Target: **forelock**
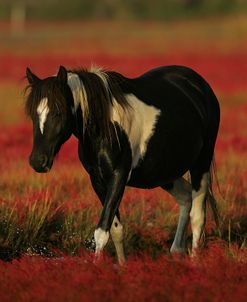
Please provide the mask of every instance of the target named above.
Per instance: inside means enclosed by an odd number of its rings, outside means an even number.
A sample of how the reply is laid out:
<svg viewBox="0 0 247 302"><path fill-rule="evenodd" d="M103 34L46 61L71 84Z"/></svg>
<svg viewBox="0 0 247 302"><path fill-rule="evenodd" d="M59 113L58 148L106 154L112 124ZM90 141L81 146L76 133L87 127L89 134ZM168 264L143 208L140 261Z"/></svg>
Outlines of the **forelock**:
<svg viewBox="0 0 247 302"><path fill-rule="evenodd" d="M31 90L27 96L25 107L26 115L34 119L37 114L37 109L40 104L41 100L47 98L47 105L49 108L50 112L59 111L63 117L66 112L66 102L64 92L64 88L55 80L57 79L52 77L44 80L32 86L28 86L27 90Z"/></svg>

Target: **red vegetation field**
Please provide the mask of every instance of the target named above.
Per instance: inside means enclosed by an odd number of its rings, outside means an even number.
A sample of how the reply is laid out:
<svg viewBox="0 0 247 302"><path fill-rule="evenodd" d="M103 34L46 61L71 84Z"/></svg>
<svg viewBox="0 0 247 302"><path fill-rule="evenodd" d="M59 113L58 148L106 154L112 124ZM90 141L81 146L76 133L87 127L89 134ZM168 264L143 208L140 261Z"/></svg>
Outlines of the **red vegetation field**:
<svg viewBox="0 0 247 302"><path fill-rule="evenodd" d="M247 91L247 45L245 40L247 28L246 18L238 16L226 19L160 24L153 23L133 24L86 23L82 24L29 24L23 36L10 35L8 26L0 23L0 36L7 42L0 45L0 176L0 301L131 301L246 301L247 293ZM44 175L35 174L27 164L32 142L32 131L30 122L25 118L23 111L23 90L26 84L23 79L27 65L41 76L55 74L61 63L67 67L90 66L92 62L118 71L128 76L135 76L148 69L159 65L180 64L192 67L205 77L215 90L221 104L222 114L220 131L216 148L217 173L220 189L214 188L221 214L220 233L216 229L209 210L203 246L197 257L183 256L170 256L169 251L176 229L178 207L169 195L160 189L154 190L139 190L127 188L121 206L122 219L125 227L125 246L129 262L122 268L116 264L115 254L111 241L107 246L104 258L100 263L93 264L93 254L84 247L84 239L91 238L100 210L99 202L90 185L88 177L82 168L77 157L77 144L73 138L65 145L60 153L51 173ZM189 231L188 246L190 250L191 235Z"/></svg>
<svg viewBox="0 0 247 302"><path fill-rule="evenodd" d="M1 266L0 271L8 282L3 282L0 289L5 292L6 301L29 301L100 301L105 302L118 300L122 302L129 301L232 301L233 297L237 297L237 301L246 301L247 290L245 277L247 273L246 263L246 256L240 254L238 259L233 260L226 257L224 249L219 246L213 246L208 248L194 261L190 259L183 259L164 255L155 260L146 255L139 257L130 257L127 264L124 268L114 266L111 259L107 258L101 263L94 265L89 256L66 257L57 259L43 259L39 257L30 257L24 256L20 261L14 260L11 265L4 262ZM12 290L9 292L10 284Z"/></svg>

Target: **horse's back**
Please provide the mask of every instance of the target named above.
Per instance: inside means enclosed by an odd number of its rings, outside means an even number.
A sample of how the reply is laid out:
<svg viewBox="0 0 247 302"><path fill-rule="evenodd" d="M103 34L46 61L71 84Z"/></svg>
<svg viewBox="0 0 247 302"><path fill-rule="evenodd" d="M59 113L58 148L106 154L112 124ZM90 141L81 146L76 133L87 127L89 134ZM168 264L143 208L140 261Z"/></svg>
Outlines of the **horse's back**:
<svg viewBox="0 0 247 302"><path fill-rule="evenodd" d="M214 110L218 108L218 101L212 89L203 77L192 69L184 66L172 65L170 66L162 66L149 71L139 77L132 80L134 84L134 90L148 103L161 107L165 106L170 102L174 102L174 98L179 97L183 102L183 99L187 99L201 112L197 112L201 114L206 110L209 110L210 106L214 107Z"/></svg>
<svg viewBox="0 0 247 302"><path fill-rule="evenodd" d="M192 115L196 115L195 120L199 119L199 123L202 127L202 131L207 132L213 132L215 128L217 134L220 117L220 111L218 101L212 89L205 79L192 69L184 66L171 65L173 66L163 66L152 70L133 80L134 84L134 93L143 101L149 105L159 108L166 114L166 119L169 118L176 121L177 118L183 119L184 118L188 119Z"/></svg>

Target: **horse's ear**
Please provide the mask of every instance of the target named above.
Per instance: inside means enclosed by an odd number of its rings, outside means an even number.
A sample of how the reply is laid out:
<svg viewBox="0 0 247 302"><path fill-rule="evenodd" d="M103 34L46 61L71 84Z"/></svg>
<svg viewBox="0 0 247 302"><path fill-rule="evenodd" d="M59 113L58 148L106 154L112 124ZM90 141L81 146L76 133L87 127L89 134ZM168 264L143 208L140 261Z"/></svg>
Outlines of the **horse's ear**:
<svg viewBox="0 0 247 302"><path fill-rule="evenodd" d="M64 84L68 83L67 82L67 71L65 67L61 66L60 66L57 76L58 80Z"/></svg>
<svg viewBox="0 0 247 302"><path fill-rule="evenodd" d="M27 66L26 71L26 76L30 85L32 85L37 82L41 80L33 73L32 72Z"/></svg>

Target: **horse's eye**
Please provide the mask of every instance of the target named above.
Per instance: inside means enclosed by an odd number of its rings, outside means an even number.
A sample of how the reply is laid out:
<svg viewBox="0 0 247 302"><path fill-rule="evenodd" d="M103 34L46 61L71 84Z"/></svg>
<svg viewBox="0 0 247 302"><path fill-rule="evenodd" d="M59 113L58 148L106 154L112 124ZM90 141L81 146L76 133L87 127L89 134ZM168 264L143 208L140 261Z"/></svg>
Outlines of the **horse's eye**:
<svg viewBox="0 0 247 302"><path fill-rule="evenodd" d="M61 111L58 105L56 103L56 107L55 107L53 112L52 117L60 117L61 115Z"/></svg>
<svg viewBox="0 0 247 302"><path fill-rule="evenodd" d="M56 111L51 114L52 118L60 117L61 115L60 111Z"/></svg>

